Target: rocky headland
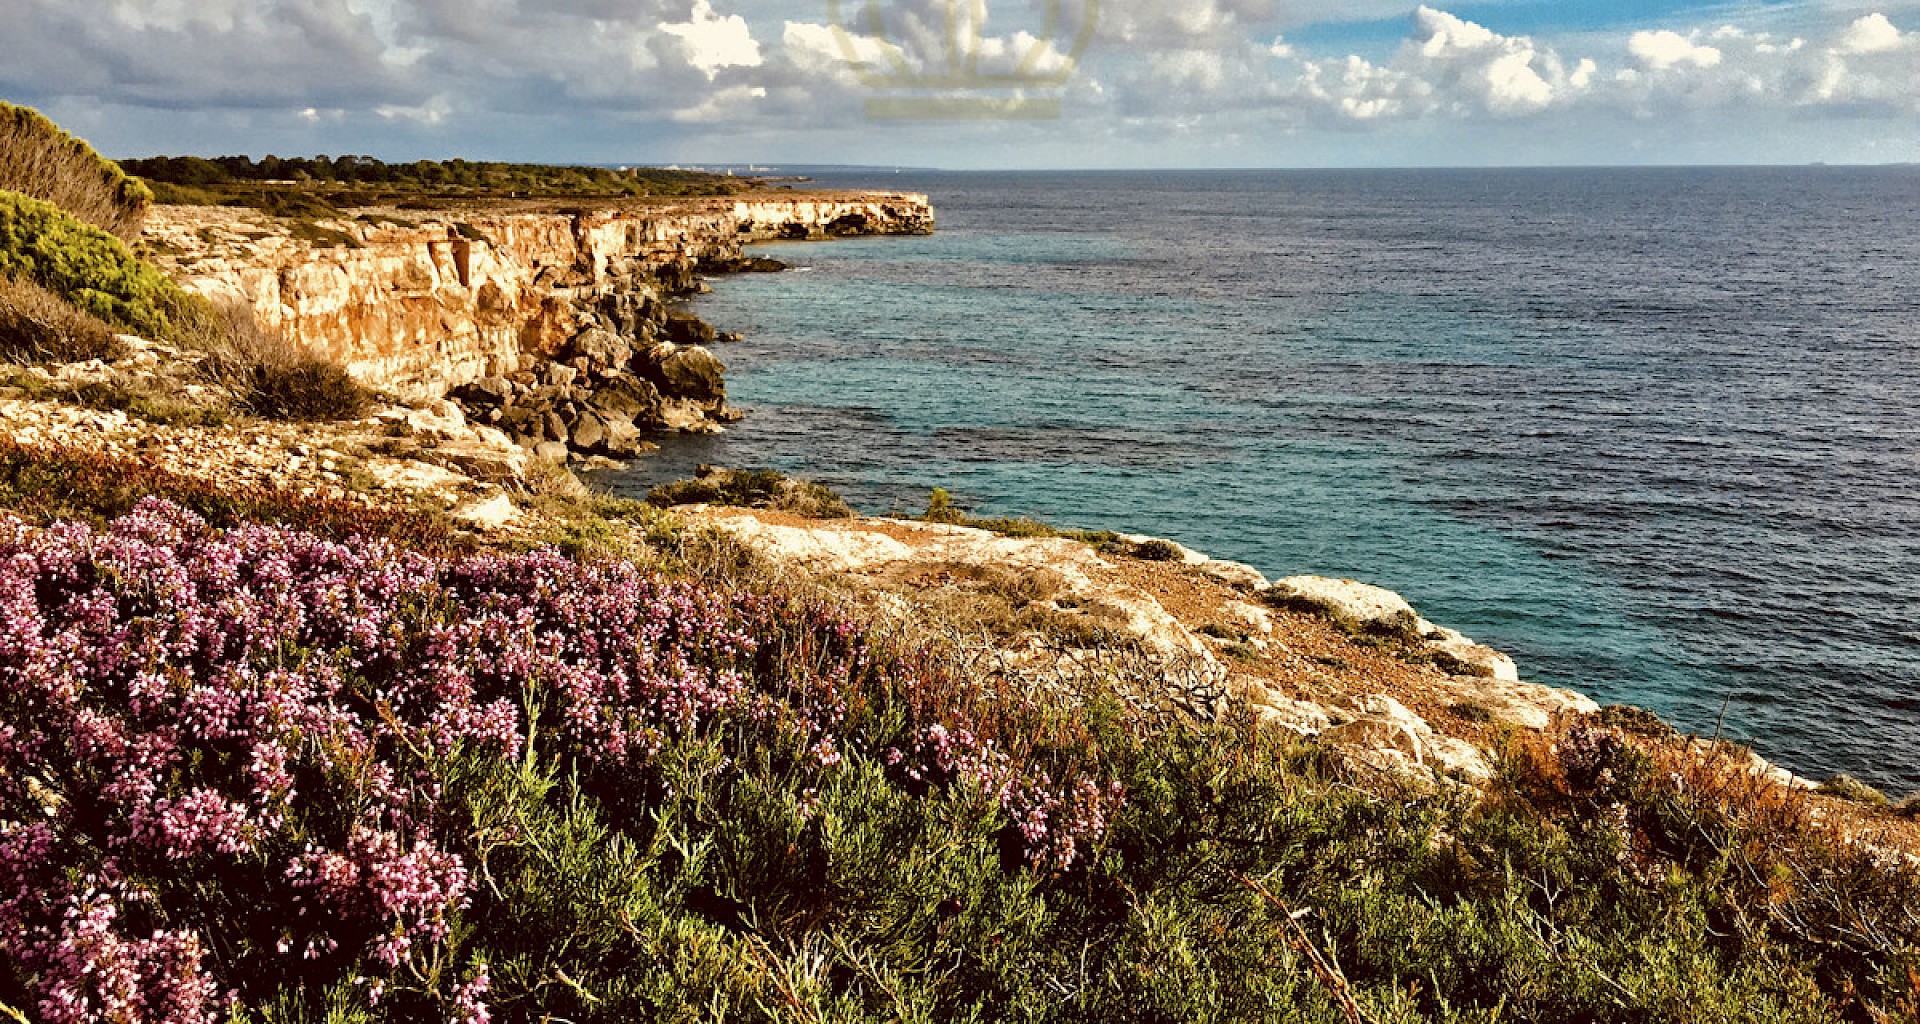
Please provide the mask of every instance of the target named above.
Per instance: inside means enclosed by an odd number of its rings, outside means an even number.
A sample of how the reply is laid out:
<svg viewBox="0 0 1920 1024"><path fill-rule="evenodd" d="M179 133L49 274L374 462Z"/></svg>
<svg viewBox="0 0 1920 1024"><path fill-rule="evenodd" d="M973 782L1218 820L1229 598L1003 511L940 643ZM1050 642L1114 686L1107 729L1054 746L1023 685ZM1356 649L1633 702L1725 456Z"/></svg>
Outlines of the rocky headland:
<svg viewBox="0 0 1920 1024"><path fill-rule="evenodd" d="M355 210L353 218L303 222L238 208L159 207L149 219L143 246L187 288L215 301L244 304L263 322L340 364L390 400L364 421L326 424L161 425L124 412L37 401L41 393L175 373L197 355L132 337L122 361L30 369L0 401L18 441L62 443L252 486L430 510L485 536L538 539L554 526L537 497L553 463L638 457L661 432L714 432L738 417L726 404L724 365L709 346L731 339L676 304L706 288L708 275L785 269L747 250L752 242L932 232L935 214L924 195L831 193L640 201L588 211L499 202L461 211ZM981 635L1000 674L1065 689L1120 686L1135 709L1154 720L1212 721L1243 713L1267 730L1324 744L1359 766L1398 777L1483 783L1493 777L1500 742L1515 730L1543 735L1602 709L1585 695L1525 681L1513 659L1422 617L1397 594L1359 582L1298 575L1271 581L1261 571L1147 537L1012 536L971 525L855 517L818 520L771 509L698 504L672 510L685 525L729 539L777 572L852 595L886 613ZM1754 775L1798 791L1812 785L1756 758Z"/></svg>
<svg viewBox="0 0 1920 1024"><path fill-rule="evenodd" d="M499 202L458 210L363 209L349 219L293 220L230 207L161 207L149 217L143 243L155 260L191 291L217 301L244 304L267 326L339 363L365 384L407 403L455 399L473 420L547 456L632 457L649 448L649 433L713 431L736 417L726 404L724 365L708 348L722 336L674 303L705 288L703 275L783 270L779 262L744 253L752 242L928 233L935 221L925 196L888 193L771 193L737 197L636 201L585 209L554 208L551 204Z"/></svg>

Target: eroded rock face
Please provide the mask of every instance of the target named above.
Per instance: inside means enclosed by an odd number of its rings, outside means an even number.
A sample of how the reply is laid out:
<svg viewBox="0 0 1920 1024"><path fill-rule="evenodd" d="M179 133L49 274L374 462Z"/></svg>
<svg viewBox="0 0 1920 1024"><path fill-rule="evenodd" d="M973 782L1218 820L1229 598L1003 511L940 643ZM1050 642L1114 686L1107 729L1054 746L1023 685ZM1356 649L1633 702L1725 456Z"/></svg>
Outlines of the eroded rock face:
<svg viewBox="0 0 1920 1024"><path fill-rule="evenodd" d="M664 321L666 297L694 292L702 265L774 269L742 255L743 244L778 238L819 238L849 233L927 233L934 219L926 197L884 192L638 202L618 209L574 213L485 211L459 214L379 210L319 225L351 244L314 241L292 223L242 209L161 206L149 218L145 240L155 259L192 292L250 305L263 322L344 365L361 381L407 400L433 399L484 377L504 378L541 357L556 357L587 328L606 326L619 338L642 338L647 325ZM613 296L623 296L604 325L590 315Z"/></svg>

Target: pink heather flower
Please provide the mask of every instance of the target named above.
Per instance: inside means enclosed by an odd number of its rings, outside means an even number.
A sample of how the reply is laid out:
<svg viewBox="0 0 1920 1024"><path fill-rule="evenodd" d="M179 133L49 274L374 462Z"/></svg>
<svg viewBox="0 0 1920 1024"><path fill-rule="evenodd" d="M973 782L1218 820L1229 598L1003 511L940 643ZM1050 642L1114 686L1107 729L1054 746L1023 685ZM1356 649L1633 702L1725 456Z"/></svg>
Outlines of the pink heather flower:
<svg viewBox="0 0 1920 1024"><path fill-rule="evenodd" d="M220 533L180 508L149 499L104 530L68 523L37 529L0 514L0 958L18 965L44 1021L112 1020L196 1024L214 1014L224 964L210 961L203 938L186 932L134 933L124 908L161 903L128 880L196 870L201 858L272 858L284 867L265 883L259 913L290 929L276 948L320 959L337 950L343 924L372 939L354 953L375 975L440 956L473 888L456 822L445 820L435 763L454 752L518 761L531 735L542 757L563 757L582 767L639 768L676 735L787 729L807 738L812 771L832 771L861 746L846 724L857 686L892 685L921 730L883 758L902 777L978 788L1020 827L1032 864L1063 870L1106 826L1125 794L1086 779L1062 784L967 729L967 715L914 668L887 668L857 620L841 609L672 581L627 563L578 564L553 551L433 559L377 542L337 543L278 526L247 526ZM464 1020L486 1021L484 967L456 992L453 1008ZM324 784L325 802L299 791Z"/></svg>

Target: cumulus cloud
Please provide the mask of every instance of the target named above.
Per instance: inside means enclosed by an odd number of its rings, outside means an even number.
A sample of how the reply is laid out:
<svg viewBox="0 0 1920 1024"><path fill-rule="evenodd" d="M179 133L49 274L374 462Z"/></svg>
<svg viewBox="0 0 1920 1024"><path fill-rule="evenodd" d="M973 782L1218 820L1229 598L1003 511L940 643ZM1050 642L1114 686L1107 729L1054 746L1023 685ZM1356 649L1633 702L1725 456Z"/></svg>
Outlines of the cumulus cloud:
<svg viewBox="0 0 1920 1024"><path fill-rule="evenodd" d="M711 80L724 68L760 66L763 62L760 46L754 38L746 19L737 15L723 17L716 14L709 0L697 0L688 22L661 24L661 31L680 40L683 46L682 58L690 65L702 71Z"/></svg>
<svg viewBox="0 0 1920 1024"><path fill-rule="evenodd" d="M1851 116L1876 111L1887 115L1920 113L1920 34L1901 31L1886 14L1870 13L1837 30L1826 47L1728 25L1688 29L1642 29L1627 34L1613 50L1568 56L1536 37L1502 34L1439 9L1418 8L1408 36L1390 59L1379 65L1356 56L1304 60L1297 79L1280 93L1320 114L1361 122L1426 117L1514 119L1561 111L1618 112L1642 118L1723 109L1813 112L1828 108Z"/></svg>
<svg viewBox="0 0 1920 1024"><path fill-rule="evenodd" d="M1710 68L1719 65L1723 58L1722 51L1715 47L1698 43L1693 39L1670 30L1635 32L1628 40L1628 52L1643 66L1657 72L1686 65L1702 68Z"/></svg>
<svg viewBox="0 0 1920 1024"><path fill-rule="evenodd" d="M95 0L0 0L9 51L0 65L0 96L71 101L73 107L168 107L327 128L372 122L398 131L457 133L507 118L794 132L863 126L862 103L879 89L1044 81L1064 94L1078 129L1095 137L1205 130L1231 123L1234 131L1393 131L1411 121L1469 122L1520 131L1616 116L1658 125L1713 112L1782 112L1804 120L1825 116L1912 119L1920 110L1920 33L1902 27L1916 7L1815 6L1797 20L1800 36L1776 35L1735 24L1668 24L1566 36L1506 32L1430 5L1414 9L1400 38L1363 55L1301 43L1300 24L1405 12L1403 0L1102 0L1097 36L1070 2L1050 21L1046 3L992 2L978 18L946 0L842 1L843 25L767 0Z"/></svg>
<svg viewBox="0 0 1920 1024"><path fill-rule="evenodd" d="M1884 14L1876 13L1858 18L1840 36L1835 47L1839 52L1847 54L1867 54L1882 53L1900 49L1908 38Z"/></svg>

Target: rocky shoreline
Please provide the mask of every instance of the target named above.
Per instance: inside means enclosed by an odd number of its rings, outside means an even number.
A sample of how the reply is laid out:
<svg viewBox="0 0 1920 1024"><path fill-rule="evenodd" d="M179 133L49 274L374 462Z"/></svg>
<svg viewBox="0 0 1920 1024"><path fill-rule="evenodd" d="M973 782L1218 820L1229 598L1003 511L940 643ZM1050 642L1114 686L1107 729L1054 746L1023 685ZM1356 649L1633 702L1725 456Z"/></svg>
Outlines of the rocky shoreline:
<svg viewBox="0 0 1920 1024"><path fill-rule="evenodd" d="M248 303L263 320L346 365L365 382L411 404L376 416L372 434L408 438L405 452L347 429L329 450L378 471L360 477L416 503L438 492L458 495L444 506L477 530L527 531L531 524L511 485L538 461L621 460L643 455L663 432L713 433L739 417L726 403L725 366L710 348L728 337L676 304L707 289L706 276L786 269L744 249L752 241L931 232L935 218L925 196L858 193L672 202L596 212L496 209L403 222L403 211L369 211L322 226L340 237L316 242L299 225L232 210L165 208L149 229L150 248L195 292ZM1003 668L1062 677L1082 672L1086 651L1045 639L1064 627L1119 639L1159 660L1163 690L1133 697L1152 713L1211 720L1241 707L1267 728L1327 742L1375 768L1480 781L1490 778L1500 728L1542 732L1601 709L1585 695L1526 682L1511 658L1423 618L1395 593L1353 581L1297 576L1270 582L1260 571L1149 538L1126 538L1114 551L1059 537L1008 537L972 527L886 519L811 520L765 510L694 506L675 510L690 523L729 536L771 563L913 609L1020 594L1008 609L1023 625L999 637ZM1755 758L1755 774L1802 791L1813 784ZM139 428L95 415L85 426L109 435ZM1151 562L1116 554L1144 544L1171 555ZM1304 637L1320 652L1303 658L1296 648Z"/></svg>
<svg viewBox="0 0 1920 1024"><path fill-rule="evenodd" d="M155 259L191 290L215 300L244 303L263 322L346 366L361 382L406 401L456 399L472 419L549 458L631 458L650 449L649 434L714 432L738 417L726 404L724 365L708 347L728 337L674 304L707 289L705 275L780 271L784 264L744 252L750 242L929 233L935 223L925 196L888 193L826 193L677 201L582 211L522 210L495 206L458 213L364 209L351 219L299 223L225 208L169 207L155 212L145 240Z"/></svg>

